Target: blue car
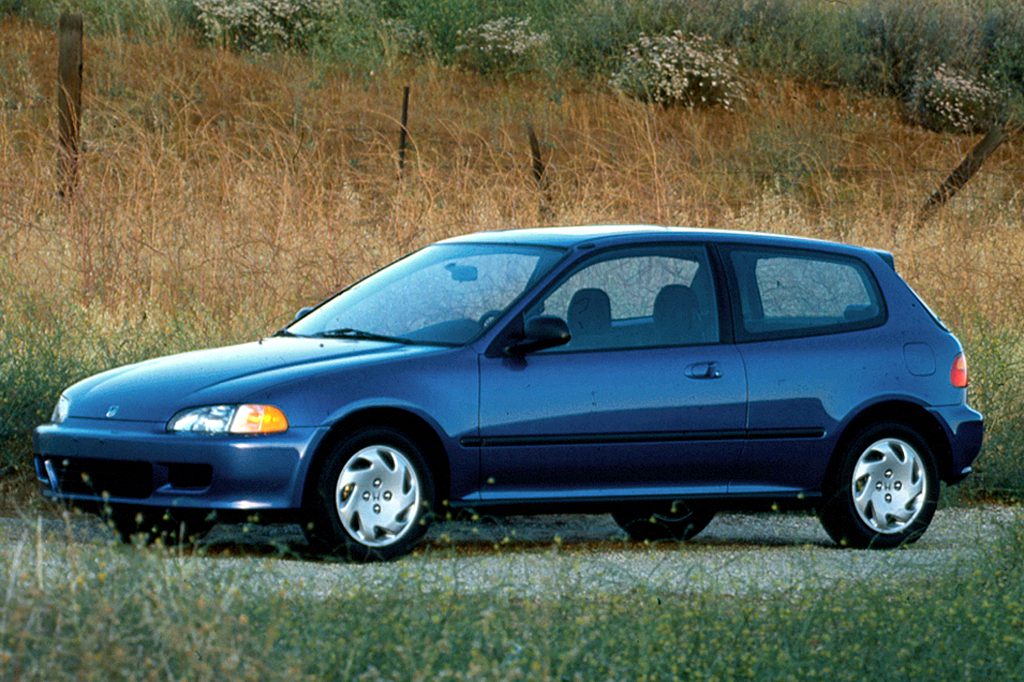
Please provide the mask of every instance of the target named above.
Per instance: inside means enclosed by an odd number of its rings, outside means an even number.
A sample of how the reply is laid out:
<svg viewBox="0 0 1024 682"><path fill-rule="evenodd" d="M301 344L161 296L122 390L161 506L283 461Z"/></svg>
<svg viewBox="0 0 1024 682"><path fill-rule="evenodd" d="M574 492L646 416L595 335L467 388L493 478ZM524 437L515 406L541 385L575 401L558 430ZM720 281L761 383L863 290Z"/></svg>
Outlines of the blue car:
<svg viewBox="0 0 1024 682"><path fill-rule="evenodd" d="M60 396L51 420L34 431L35 469L45 496L105 513L123 537L164 532L198 534L214 521L250 516L299 520L315 551L360 560L389 559L412 550L432 521L464 508L491 513L608 512L634 540L690 539L722 509L814 508L832 539L844 546L888 548L917 540L932 520L942 481L953 485L970 473L983 437L983 416L966 405L967 367L960 343L900 277L888 252L815 240L739 232L638 226L500 230L449 239L418 250L298 315L290 325L257 342L164 357L110 370L74 384Z"/></svg>

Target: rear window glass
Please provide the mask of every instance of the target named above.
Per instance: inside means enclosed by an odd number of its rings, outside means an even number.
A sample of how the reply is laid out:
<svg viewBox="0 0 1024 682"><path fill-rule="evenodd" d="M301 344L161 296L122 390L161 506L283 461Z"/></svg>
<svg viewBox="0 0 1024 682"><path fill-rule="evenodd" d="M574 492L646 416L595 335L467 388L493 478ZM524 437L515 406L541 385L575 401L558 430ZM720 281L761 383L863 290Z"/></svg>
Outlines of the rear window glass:
<svg viewBox="0 0 1024 682"><path fill-rule="evenodd" d="M856 259L809 252L739 248L731 251L730 257L738 285L741 323L740 336L748 338L771 338L836 332L875 326L884 322L885 313L874 278L865 265Z"/></svg>

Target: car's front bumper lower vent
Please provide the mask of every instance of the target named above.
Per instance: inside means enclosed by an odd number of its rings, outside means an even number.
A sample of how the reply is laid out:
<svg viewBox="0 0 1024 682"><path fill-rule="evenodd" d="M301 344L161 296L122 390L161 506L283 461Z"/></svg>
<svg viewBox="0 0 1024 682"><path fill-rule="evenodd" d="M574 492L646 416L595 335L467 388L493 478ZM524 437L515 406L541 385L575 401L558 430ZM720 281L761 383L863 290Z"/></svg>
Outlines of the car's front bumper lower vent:
<svg viewBox="0 0 1024 682"><path fill-rule="evenodd" d="M153 477L152 464L145 462L96 459L74 459L54 457L42 460L42 473L37 469L40 479L44 477L55 494L77 494L142 499L150 496L153 490Z"/></svg>

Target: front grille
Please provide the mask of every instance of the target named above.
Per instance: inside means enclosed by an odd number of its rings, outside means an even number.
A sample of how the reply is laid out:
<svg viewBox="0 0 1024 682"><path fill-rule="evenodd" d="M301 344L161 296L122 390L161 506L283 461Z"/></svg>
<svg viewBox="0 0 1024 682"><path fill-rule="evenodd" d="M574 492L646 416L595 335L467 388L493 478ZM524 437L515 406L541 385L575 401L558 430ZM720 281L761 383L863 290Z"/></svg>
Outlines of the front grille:
<svg viewBox="0 0 1024 682"><path fill-rule="evenodd" d="M167 464L167 475L168 483L174 488L186 490L198 490L208 488L212 480L212 467L207 464Z"/></svg>
<svg viewBox="0 0 1024 682"><path fill-rule="evenodd" d="M52 466L52 476L56 476L56 492L67 494L85 494L101 496L105 493L114 497L142 499L150 496L153 489L153 477L152 464L145 462L96 459L71 459L54 458L47 460Z"/></svg>

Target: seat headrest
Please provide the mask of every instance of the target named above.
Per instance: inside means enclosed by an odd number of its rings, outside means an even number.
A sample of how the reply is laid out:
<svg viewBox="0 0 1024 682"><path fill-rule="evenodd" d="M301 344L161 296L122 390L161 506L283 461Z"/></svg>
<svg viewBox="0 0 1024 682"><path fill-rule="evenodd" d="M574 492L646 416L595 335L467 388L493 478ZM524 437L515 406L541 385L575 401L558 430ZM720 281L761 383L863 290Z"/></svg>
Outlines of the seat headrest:
<svg viewBox="0 0 1024 682"><path fill-rule="evenodd" d="M697 311L697 303L696 296L689 287L682 285L667 285L660 290L654 302L653 315L654 323L660 337L681 340L690 335L693 329Z"/></svg>
<svg viewBox="0 0 1024 682"><path fill-rule="evenodd" d="M604 291L594 288L584 288L576 292L573 296L568 307L567 321L572 336L604 333L610 330L611 324L610 299Z"/></svg>

